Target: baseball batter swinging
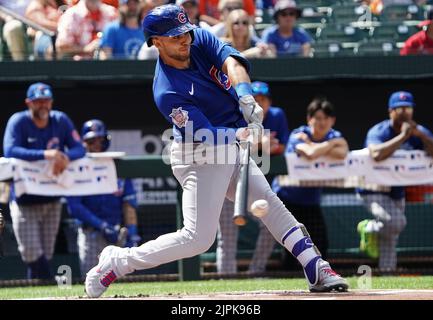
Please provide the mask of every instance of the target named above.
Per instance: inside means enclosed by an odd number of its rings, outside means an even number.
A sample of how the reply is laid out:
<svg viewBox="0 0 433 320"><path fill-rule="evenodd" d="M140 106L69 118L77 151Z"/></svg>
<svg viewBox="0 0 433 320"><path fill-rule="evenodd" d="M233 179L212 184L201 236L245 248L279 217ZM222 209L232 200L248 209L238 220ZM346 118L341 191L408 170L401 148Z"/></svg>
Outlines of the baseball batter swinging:
<svg viewBox="0 0 433 320"><path fill-rule="evenodd" d="M104 248L100 255L98 264L88 272L85 283L86 292L89 297L100 297L114 280L136 270L149 269L165 263L201 254L210 248L216 237L219 217L225 196L233 201L239 169L239 160L242 149L238 147L239 141L247 139L254 131L260 135L262 130L263 111L253 98L248 74L249 62L236 50L206 31L192 25L181 7L170 4L151 9L142 22L148 46L154 45L159 51L153 86L154 98L158 109L173 126L174 141L171 148L171 164L173 172L183 189L182 203L184 227L179 231L163 235L138 247L126 248L111 246ZM332 270L328 262L323 260L304 226L299 223L272 191L255 163L251 160L248 207L256 200L265 199L269 205L269 213L261 219L277 241L293 254L302 265L310 290L316 292L337 290L346 291L348 287L346 281ZM221 163L190 161L196 151L205 149L208 155L222 150L235 155L234 160Z"/></svg>

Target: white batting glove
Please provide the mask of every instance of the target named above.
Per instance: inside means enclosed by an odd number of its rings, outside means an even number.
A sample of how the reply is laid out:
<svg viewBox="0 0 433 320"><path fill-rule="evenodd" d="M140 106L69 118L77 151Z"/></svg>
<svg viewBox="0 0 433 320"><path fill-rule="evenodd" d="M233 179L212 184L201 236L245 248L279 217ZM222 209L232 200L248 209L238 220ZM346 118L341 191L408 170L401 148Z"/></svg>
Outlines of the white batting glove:
<svg viewBox="0 0 433 320"><path fill-rule="evenodd" d="M263 120L264 114L263 115L263 110L258 103L257 103L252 95L244 95L246 96L242 96L239 100L239 104L243 114L244 118L249 124L252 123L256 123L261 124Z"/></svg>
<svg viewBox="0 0 433 320"><path fill-rule="evenodd" d="M249 126L248 127L244 127L237 129L236 134L237 139L240 141L249 141L255 144L260 142L262 138L264 129L262 124L260 123L251 123L247 125Z"/></svg>

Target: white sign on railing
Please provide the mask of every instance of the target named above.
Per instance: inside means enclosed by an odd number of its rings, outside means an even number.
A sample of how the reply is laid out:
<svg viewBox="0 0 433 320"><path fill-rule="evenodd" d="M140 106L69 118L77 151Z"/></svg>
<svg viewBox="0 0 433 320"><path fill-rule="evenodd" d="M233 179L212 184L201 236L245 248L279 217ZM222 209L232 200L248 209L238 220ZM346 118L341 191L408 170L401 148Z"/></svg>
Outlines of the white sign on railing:
<svg viewBox="0 0 433 320"><path fill-rule="evenodd" d="M397 150L392 156L385 160L378 162L374 161L369 154L368 149L350 151L345 159L341 160L337 160L326 157L320 157L314 160L308 160L293 153L286 155L286 161L290 179L301 181L346 179L352 177L358 177L360 181L365 181L365 183L387 186L400 186L417 185L433 183L433 158L427 155L424 151L416 150L411 151L401 150Z"/></svg>
<svg viewBox="0 0 433 320"><path fill-rule="evenodd" d="M52 175L52 162L45 160L29 162L17 159L3 159L0 160L0 180L13 179L14 183L15 192L18 197L24 193L29 194L49 196L67 196L84 195L107 194L113 193L117 191L117 177L116 168L113 159L109 158L92 159L88 158L84 158L72 161L64 172L58 176Z"/></svg>

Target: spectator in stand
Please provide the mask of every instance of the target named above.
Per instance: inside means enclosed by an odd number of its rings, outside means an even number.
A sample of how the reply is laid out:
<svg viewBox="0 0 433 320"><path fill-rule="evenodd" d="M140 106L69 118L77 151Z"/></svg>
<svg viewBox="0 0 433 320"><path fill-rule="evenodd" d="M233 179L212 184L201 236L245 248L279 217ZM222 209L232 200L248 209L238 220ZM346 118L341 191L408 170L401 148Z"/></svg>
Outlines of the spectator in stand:
<svg viewBox="0 0 433 320"><path fill-rule="evenodd" d="M260 9L273 9L275 5L276 1L277 0L262 0L262 8Z"/></svg>
<svg viewBox="0 0 433 320"><path fill-rule="evenodd" d="M420 5L422 5L425 0L372 0L364 0L360 3L367 5L370 9L372 13L376 15L380 15L386 7L394 5L407 5L407 6L415 4Z"/></svg>
<svg viewBox="0 0 433 320"><path fill-rule="evenodd" d="M140 17L140 21L142 21L146 14L155 7L163 5L169 2L169 0L141 0L142 9L141 10ZM170 0L170 2L173 2L175 0Z"/></svg>
<svg viewBox="0 0 433 320"><path fill-rule="evenodd" d="M404 230L407 223L405 213L405 198L404 187L391 187L390 192L376 192L364 190L357 190L362 198L367 209L375 219L361 221L357 228L361 238L360 247L367 255L373 258L379 258L379 271L385 273L397 271L397 245L400 233ZM388 112L389 118L373 126L368 132L365 142L365 146L369 151L371 157L376 161L381 161L390 158L396 150L425 150L428 155L433 156L433 134L426 128L416 123L413 119L413 110L415 105L413 96L410 92L398 91L391 95L388 104Z"/></svg>
<svg viewBox="0 0 433 320"><path fill-rule="evenodd" d="M114 7L104 4L99 0L82 0L77 4L67 9L60 19L58 25L58 34L56 44L57 51L59 56L70 57L72 56L74 60L86 59L93 58L96 51L99 47L101 32L107 24L116 20L118 16L118 12Z"/></svg>
<svg viewBox="0 0 433 320"><path fill-rule="evenodd" d="M103 3L109 5L110 5L116 8L119 8L119 6L122 1L120 0L102 0Z"/></svg>
<svg viewBox="0 0 433 320"><path fill-rule="evenodd" d="M263 42L275 45L278 57L289 56L296 56L311 57L311 47L312 37L303 29L296 26L297 17L298 19L301 14L301 10L297 6L295 1L291 0L279 0L275 6L274 18L277 24L269 27L263 31L262 38Z"/></svg>
<svg viewBox="0 0 433 320"><path fill-rule="evenodd" d="M403 47L400 51L400 55L422 55L433 54L433 10L430 10L428 14L428 20L423 21L418 25L423 29L410 37L406 40Z"/></svg>
<svg viewBox="0 0 433 320"><path fill-rule="evenodd" d="M37 24L53 32L57 32L58 22L63 12L61 9L66 3L62 0L31 0L26 10L26 17ZM35 58L43 58L47 59L51 57L53 47L52 38L48 35L40 31L37 31L30 28L26 31L34 37L34 52Z"/></svg>
<svg viewBox="0 0 433 320"><path fill-rule="evenodd" d="M27 51L26 37L25 28L23 24L19 21L10 16L0 12L0 24L3 23L3 38L7 45L13 61L21 61L27 59L28 52Z"/></svg>
<svg viewBox="0 0 433 320"><path fill-rule="evenodd" d="M145 41L144 35L141 29L139 17L140 13L140 5L139 0L120 0L119 13L119 21L111 23L104 29L101 40L99 58L103 60L114 58L129 59L137 59L139 50Z"/></svg>
<svg viewBox="0 0 433 320"><path fill-rule="evenodd" d="M222 13L221 6L224 5L225 0L200 0L199 4L199 8L200 14L206 22L213 26L221 22L225 20L221 18ZM253 18L255 15L255 0L241 0L242 6L236 8L238 9L242 8L247 12L249 16Z"/></svg>
<svg viewBox="0 0 433 320"><path fill-rule="evenodd" d="M344 159L347 155L349 151L348 144L339 131L333 129L336 119L335 111L333 105L325 98L316 98L307 106L307 124L293 130L289 138L286 150L286 153L295 153L302 157L310 160L314 160L321 156L327 156L336 159ZM328 245L328 241L327 230L321 207L321 196L322 188L316 187L295 187L283 186L278 176L273 183L273 189L289 211L296 212L297 219L303 222L307 229L308 229L323 257L327 257ZM297 263L294 259L286 259L287 264L286 267L290 269L295 268Z"/></svg>
<svg viewBox="0 0 433 320"><path fill-rule="evenodd" d="M226 21L226 36L220 40L227 42L240 52L247 58L272 58L276 57L276 51L274 46L263 43L261 43L259 38L253 36L250 31L250 20L246 11L242 9L238 9L230 12Z"/></svg>
<svg viewBox="0 0 433 320"><path fill-rule="evenodd" d="M198 26L203 29L210 30L210 26L203 18L199 11L199 0L176 0L176 4L184 8L185 12L186 12L191 23Z"/></svg>
<svg viewBox="0 0 433 320"><path fill-rule="evenodd" d="M211 31L213 34L219 38L221 38L225 36L227 32L226 27L226 23L228 16L233 10L244 9L244 1L240 0L220 0L218 4L218 8L220 13L220 22L217 24L212 26ZM250 33L256 38L256 33L253 26L254 20L248 13L250 21Z"/></svg>
<svg viewBox="0 0 433 320"><path fill-rule="evenodd" d="M119 0L102 0L102 3L109 5L115 8L118 8L119 6ZM69 3L68 4L72 6L73 5L77 4L80 0L67 0L65 1Z"/></svg>

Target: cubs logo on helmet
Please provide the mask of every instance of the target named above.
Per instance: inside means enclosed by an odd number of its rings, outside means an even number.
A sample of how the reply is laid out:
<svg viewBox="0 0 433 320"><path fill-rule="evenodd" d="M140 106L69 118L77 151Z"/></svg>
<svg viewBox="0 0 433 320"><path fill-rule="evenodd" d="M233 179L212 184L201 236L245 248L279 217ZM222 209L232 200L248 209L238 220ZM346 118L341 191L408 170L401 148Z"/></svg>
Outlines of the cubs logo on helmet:
<svg viewBox="0 0 433 320"><path fill-rule="evenodd" d="M178 15L177 19L178 19L180 23L184 23L183 24L187 22L188 20L185 13L184 12L180 12Z"/></svg>

